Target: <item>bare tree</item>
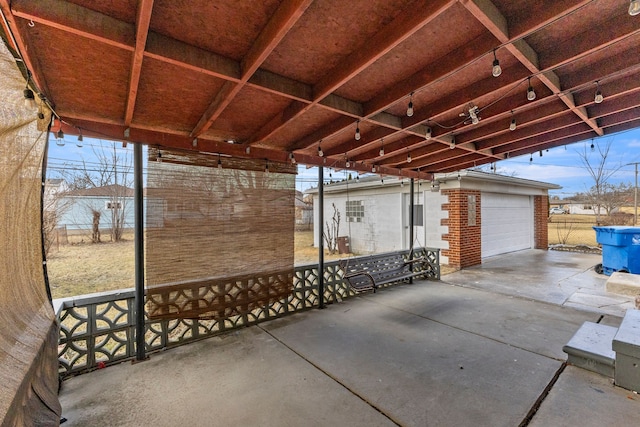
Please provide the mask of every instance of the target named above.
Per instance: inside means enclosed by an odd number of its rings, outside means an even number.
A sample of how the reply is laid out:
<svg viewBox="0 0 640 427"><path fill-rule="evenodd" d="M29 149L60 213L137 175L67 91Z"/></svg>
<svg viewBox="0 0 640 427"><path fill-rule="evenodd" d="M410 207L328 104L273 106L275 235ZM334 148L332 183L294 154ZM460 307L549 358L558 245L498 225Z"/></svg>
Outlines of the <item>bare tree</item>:
<svg viewBox="0 0 640 427"><path fill-rule="evenodd" d="M632 192L634 187L630 184L621 183L617 185L606 183L603 185L602 206L609 217L619 208L625 204L633 193Z"/></svg>
<svg viewBox="0 0 640 427"><path fill-rule="evenodd" d="M48 256L53 245L58 240L58 228L60 219L65 212L69 209L69 203L64 201L60 193L55 189L51 188L50 181L45 184L45 193L43 199L43 222L42 226L43 230L44 240L45 255Z"/></svg>
<svg viewBox="0 0 640 427"><path fill-rule="evenodd" d="M322 233L330 254L335 254L338 248L337 244L339 232L340 217L340 213L335 204L336 203L332 203L333 211L332 223L326 222L326 231Z"/></svg>
<svg viewBox="0 0 640 427"><path fill-rule="evenodd" d="M592 204L596 217L596 221L599 225L604 203L604 197L610 179L623 165L611 166L608 164L609 156L612 140L610 139L603 148L598 142L591 143L591 153L587 151L586 144L582 152L578 152L581 162L593 180L594 184L586 194Z"/></svg>
<svg viewBox="0 0 640 427"><path fill-rule="evenodd" d="M122 239L125 226L125 220L131 188L133 184L132 167L132 157L129 151L117 151L115 142L108 144L104 142L100 145L91 147L92 153L90 162L83 158L81 167L71 167L67 164L61 174L67 182L70 190L79 190L93 188L101 188L105 190L108 200L106 206L110 214L109 218L110 224L110 236L112 241L118 241ZM86 206L87 215L91 218L92 230L92 242L96 243L100 241L99 231L102 206L97 206L93 203Z"/></svg>

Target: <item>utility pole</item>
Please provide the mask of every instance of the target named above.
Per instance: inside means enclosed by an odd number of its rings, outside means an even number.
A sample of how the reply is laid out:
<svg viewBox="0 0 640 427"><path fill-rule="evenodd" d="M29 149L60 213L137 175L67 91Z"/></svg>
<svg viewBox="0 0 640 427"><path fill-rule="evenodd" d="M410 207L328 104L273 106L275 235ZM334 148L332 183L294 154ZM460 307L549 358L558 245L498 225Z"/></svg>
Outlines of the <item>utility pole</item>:
<svg viewBox="0 0 640 427"><path fill-rule="evenodd" d="M635 164L634 162L635 168L635 178L634 199L634 226L637 226L638 210L637 212L638 206L638 162L636 162Z"/></svg>
<svg viewBox="0 0 640 427"><path fill-rule="evenodd" d="M634 163L630 163L627 165L634 165L635 167L635 175L634 196L634 226L637 226L638 214L638 165L640 162L636 162Z"/></svg>

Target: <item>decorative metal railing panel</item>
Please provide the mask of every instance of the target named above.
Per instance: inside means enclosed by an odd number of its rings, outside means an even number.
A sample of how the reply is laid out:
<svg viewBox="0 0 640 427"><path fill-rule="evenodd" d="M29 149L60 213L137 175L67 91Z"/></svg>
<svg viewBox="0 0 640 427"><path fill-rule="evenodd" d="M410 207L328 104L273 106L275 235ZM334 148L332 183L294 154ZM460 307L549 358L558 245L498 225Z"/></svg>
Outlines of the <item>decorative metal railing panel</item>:
<svg viewBox="0 0 640 427"><path fill-rule="evenodd" d="M135 319L134 290L129 289L116 292L108 292L54 301L60 325L59 354L59 373L62 378L75 374L85 372L135 357ZM147 321L145 332L146 351L150 353L223 333L235 329L310 309L319 305L318 266L314 264L294 267L293 292L287 297L245 313L218 320L163 319ZM324 299L327 304L340 302L356 294L343 279L338 260L324 263ZM426 261L420 267L425 273L424 277L440 280L439 249L421 248L414 250L414 257L424 257ZM410 251L402 251L403 255L408 258Z"/></svg>

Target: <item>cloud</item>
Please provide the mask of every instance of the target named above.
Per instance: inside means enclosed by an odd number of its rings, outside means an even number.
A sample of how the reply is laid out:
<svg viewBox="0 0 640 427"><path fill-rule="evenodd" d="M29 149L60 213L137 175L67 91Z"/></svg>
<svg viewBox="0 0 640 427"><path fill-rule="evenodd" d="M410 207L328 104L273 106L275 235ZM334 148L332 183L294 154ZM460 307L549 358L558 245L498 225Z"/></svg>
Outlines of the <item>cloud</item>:
<svg viewBox="0 0 640 427"><path fill-rule="evenodd" d="M632 148L640 148L640 139L632 139L627 142L627 147Z"/></svg>

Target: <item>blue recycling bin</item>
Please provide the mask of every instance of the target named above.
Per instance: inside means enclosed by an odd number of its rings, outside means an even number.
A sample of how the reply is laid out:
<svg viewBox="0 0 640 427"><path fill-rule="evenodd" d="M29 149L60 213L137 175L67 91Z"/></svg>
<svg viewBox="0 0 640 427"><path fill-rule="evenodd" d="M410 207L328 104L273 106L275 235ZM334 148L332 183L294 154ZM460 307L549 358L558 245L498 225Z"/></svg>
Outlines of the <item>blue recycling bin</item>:
<svg viewBox="0 0 640 427"><path fill-rule="evenodd" d="M614 226L594 226L597 242L602 245L602 259L603 273L610 276L613 272L620 271L636 274L640 274L640 227Z"/></svg>

